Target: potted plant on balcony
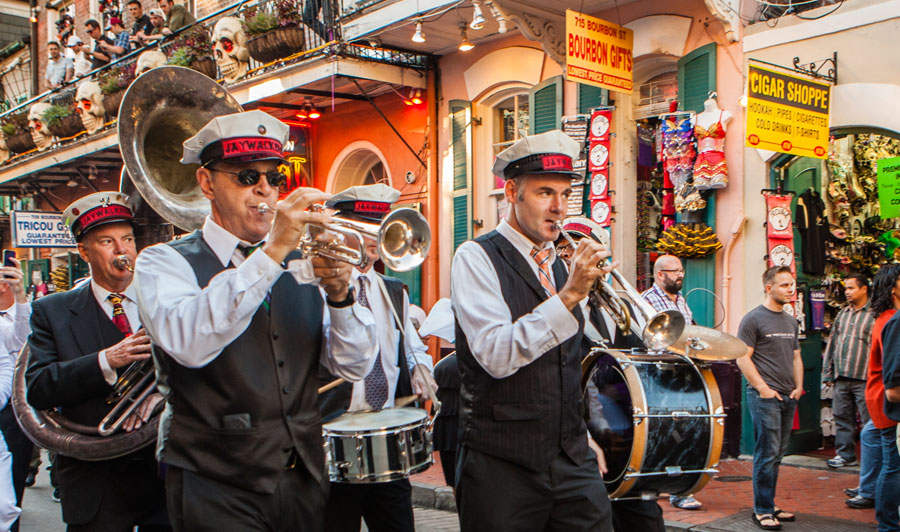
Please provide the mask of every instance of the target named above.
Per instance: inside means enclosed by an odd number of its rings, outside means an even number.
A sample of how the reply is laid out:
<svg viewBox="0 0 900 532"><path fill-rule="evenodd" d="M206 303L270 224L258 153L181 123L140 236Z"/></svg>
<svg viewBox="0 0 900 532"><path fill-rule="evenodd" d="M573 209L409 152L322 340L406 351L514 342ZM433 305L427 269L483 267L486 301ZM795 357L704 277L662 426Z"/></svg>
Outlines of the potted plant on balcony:
<svg viewBox="0 0 900 532"><path fill-rule="evenodd" d="M71 107L53 104L48 110L43 113L44 120L47 124L49 131L54 135L61 138L68 138L76 135L85 130L80 117Z"/></svg>
<svg viewBox="0 0 900 532"><path fill-rule="evenodd" d="M28 121L26 113L16 113L5 116L0 123L0 130L5 138L7 146L13 153L21 154L32 150L36 148L28 128Z"/></svg>
<svg viewBox="0 0 900 532"><path fill-rule="evenodd" d="M97 79L104 97L103 102L104 109L108 120L117 118L119 106L124 95L125 90L135 78L135 62L121 66L114 67L98 74Z"/></svg>
<svg viewBox="0 0 900 532"><path fill-rule="evenodd" d="M178 66L182 66L194 69L213 79L217 79L216 72L216 64L213 58L213 45L204 29L198 28L176 39L174 43L166 50L169 64Z"/></svg>
<svg viewBox="0 0 900 532"><path fill-rule="evenodd" d="M274 5L275 9L274 13L261 10L256 7L250 8L244 11L242 20L244 29L248 37L247 48L252 58L263 63L269 63L287 57L303 50L305 39L303 27L302 4L301 0L275 0Z"/></svg>

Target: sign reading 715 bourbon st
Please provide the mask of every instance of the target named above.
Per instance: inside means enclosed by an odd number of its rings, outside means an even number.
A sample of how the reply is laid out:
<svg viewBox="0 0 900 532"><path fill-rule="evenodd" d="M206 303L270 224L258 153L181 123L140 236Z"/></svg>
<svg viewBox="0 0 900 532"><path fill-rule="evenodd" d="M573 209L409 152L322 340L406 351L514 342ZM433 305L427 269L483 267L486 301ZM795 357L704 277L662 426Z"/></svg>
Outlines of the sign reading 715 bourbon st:
<svg viewBox="0 0 900 532"><path fill-rule="evenodd" d="M830 84L762 66L751 61L748 67L747 93L748 101L746 116L746 146L795 155L826 159L829 135Z"/></svg>
<svg viewBox="0 0 900 532"><path fill-rule="evenodd" d="M566 53L566 76L568 80L587 84L610 90L629 93L633 90L633 31L609 22L567 9L566 14Z"/></svg>

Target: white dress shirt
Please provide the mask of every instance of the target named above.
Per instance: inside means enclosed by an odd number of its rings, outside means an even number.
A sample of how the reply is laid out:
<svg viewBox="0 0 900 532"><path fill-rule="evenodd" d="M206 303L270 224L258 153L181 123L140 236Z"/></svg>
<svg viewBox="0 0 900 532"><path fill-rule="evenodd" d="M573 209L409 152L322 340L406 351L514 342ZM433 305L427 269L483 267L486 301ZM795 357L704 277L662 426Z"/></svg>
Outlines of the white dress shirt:
<svg viewBox="0 0 900 532"><path fill-rule="evenodd" d="M245 259L238 248L242 241L207 217L201 235L224 267L233 262L237 267L226 269L214 277L204 289L199 286L193 269L186 259L169 245L159 244L144 249L137 258L135 270L135 283L141 320L153 342L184 366L194 368L203 367L215 359L221 351L245 331L269 290L287 270L299 284L315 282L312 265L309 260L291 260L285 269L263 252L255 252ZM376 328L371 312L355 302L352 306L337 309L325 303L327 311L323 312L323 349L320 360L331 373L351 381L360 380L371 370L374 359Z"/></svg>
<svg viewBox="0 0 900 532"><path fill-rule="evenodd" d="M32 311L31 303L15 303L8 308L0 310L4 314L0 314L0 349L12 359L14 365L18 357L18 354L25 343L31 331L30 326L30 319Z"/></svg>
<svg viewBox="0 0 900 532"><path fill-rule="evenodd" d="M361 278L366 277L368 281L366 292L368 301L377 326L378 348L381 354L380 361L388 383L388 397L383 408L389 408L394 406L396 388L400 373L398 365L399 349L405 349L400 343L400 333L390 307L391 303L385 296L380 287L384 282L373 268L364 274L354 268L351 277L351 283L356 289L356 295L360 293ZM408 368L411 376L415 365L422 364L432 371L433 361L410 319L408 310L409 304L408 298L404 291L403 305L398 314L399 319L404 320L404 330ZM362 380L354 384L349 411L369 410L373 408L365 400L365 382Z"/></svg>
<svg viewBox="0 0 900 532"><path fill-rule="evenodd" d="M494 379L508 377L577 333L579 323L557 295L550 297L514 322L501 290L497 273L484 249L476 241L462 243L455 253L451 271L451 301L453 310L467 339L473 356ZM533 243L504 220L495 229L519 251L537 278L538 266L532 257ZM551 249L550 272L553 278L552 264L556 259L552 241L543 245Z"/></svg>
<svg viewBox="0 0 900 532"><path fill-rule="evenodd" d="M137 332L141 326L140 318L136 299L137 293L133 281L121 294L125 296L122 301L123 309L133 332ZM112 321L113 313L113 304L108 298L112 292L102 287L92 280L90 285L93 294L96 300L108 318ZM116 371L111 367L106 356L106 348L98 353L98 359L104 378L108 384L113 385L118 381Z"/></svg>

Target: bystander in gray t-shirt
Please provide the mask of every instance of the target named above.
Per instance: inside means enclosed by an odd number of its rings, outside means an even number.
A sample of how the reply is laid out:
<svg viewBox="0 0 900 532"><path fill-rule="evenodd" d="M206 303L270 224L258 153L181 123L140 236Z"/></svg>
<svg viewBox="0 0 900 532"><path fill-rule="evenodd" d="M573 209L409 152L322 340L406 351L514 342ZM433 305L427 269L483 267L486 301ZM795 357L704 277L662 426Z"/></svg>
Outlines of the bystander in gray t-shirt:
<svg viewBox="0 0 900 532"><path fill-rule="evenodd" d="M764 382L771 388L780 394L787 395L796 387L793 374L793 361L794 351L799 349L798 324L794 317L784 312L775 312L760 304L741 319L737 337L754 350L751 359Z"/></svg>

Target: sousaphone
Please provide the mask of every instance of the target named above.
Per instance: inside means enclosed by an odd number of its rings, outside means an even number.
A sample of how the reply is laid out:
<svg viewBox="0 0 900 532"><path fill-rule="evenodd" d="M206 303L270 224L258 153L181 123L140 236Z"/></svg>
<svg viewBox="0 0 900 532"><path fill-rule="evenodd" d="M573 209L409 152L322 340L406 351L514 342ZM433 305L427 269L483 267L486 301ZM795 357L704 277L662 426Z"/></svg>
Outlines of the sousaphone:
<svg viewBox="0 0 900 532"><path fill-rule="evenodd" d="M182 143L216 116L241 112L242 108L235 98L210 78L191 69L173 66L154 68L141 75L130 85L121 103L117 124L120 149L124 162L120 190L129 194L135 203L138 248L171 239L174 226L186 231L200 228L209 210L209 203L198 188L195 173L198 165L181 165ZM26 435L40 447L77 459L94 461L111 459L131 453L152 443L157 438L158 414L135 432L115 431L104 437L104 427L84 426L66 419L61 411L37 411L28 404L26 398L25 373L29 360L29 348L27 344L19 355L14 376L12 403L18 421ZM139 380L134 374L142 376L155 371L149 359L129 368L130 379ZM117 398L118 403L136 401L139 390L129 387L128 392Z"/></svg>

